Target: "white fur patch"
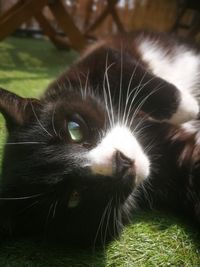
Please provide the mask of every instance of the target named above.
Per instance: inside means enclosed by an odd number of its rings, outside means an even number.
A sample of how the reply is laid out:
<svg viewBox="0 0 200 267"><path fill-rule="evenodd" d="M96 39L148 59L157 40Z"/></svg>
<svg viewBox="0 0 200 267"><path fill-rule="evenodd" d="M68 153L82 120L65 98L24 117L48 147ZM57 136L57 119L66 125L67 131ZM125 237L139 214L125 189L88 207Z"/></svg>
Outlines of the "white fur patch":
<svg viewBox="0 0 200 267"><path fill-rule="evenodd" d="M200 128L196 126L198 125L194 122L196 121L188 121L190 122L183 123L181 126L182 129L187 133L192 134L196 134L199 129Z"/></svg>
<svg viewBox="0 0 200 267"><path fill-rule="evenodd" d="M180 123L196 117L199 111L198 103L194 96L198 92L200 76L200 55L196 54L192 51L187 50L185 46L179 46L176 48L171 48L175 50L173 55L168 55L165 49L161 47L157 41L155 41L148 39L139 41L139 50L142 56L142 59L149 64L151 71L156 75L173 84L180 90L181 94L181 102L176 114L170 120L175 123Z"/></svg>
<svg viewBox="0 0 200 267"><path fill-rule="evenodd" d="M150 165L149 161L147 157L144 153L140 145L129 129L123 126L118 125L111 129L97 146L89 152L88 158L90 163L91 170L96 174L99 174L107 176L113 176L113 158L117 150L124 154L125 156L133 161L136 171L136 183L138 183L144 179L149 175L150 169Z"/></svg>
<svg viewBox="0 0 200 267"><path fill-rule="evenodd" d="M190 121L181 125L182 129L187 133L193 135L194 135L195 141L198 146L200 143L200 121L196 120L192 120L194 121Z"/></svg>
<svg viewBox="0 0 200 267"><path fill-rule="evenodd" d="M199 112L199 106L197 101L191 95L191 94L184 92L181 93L181 98L179 106L175 114L171 117L169 121L175 124L186 122L195 118L196 118Z"/></svg>

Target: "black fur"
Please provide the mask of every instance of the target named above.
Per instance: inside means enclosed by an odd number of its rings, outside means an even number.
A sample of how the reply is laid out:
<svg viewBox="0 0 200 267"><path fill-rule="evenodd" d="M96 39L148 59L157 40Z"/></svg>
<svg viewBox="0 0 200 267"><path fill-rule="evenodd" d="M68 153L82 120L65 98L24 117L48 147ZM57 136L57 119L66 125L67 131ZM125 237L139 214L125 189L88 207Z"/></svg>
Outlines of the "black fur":
<svg viewBox="0 0 200 267"><path fill-rule="evenodd" d="M151 119L168 119L176 112L179 102L179 92L175 86L160 78L153 75L141 60L134 43L132 44L123 37L108 40L97 47L85 52L82 58L50 85L43 97L39 100L31 99L25 99L1 89L0 94L0 109L6 120L8 135L5 147L2 168L0 200L0 211L1 215L0 224L4 235L13 237L22 235L29 236L39 235L48 239L57 239L78 244L102 244L118 236L122 228L128 221L133 212L135 203L141 205L165 208L191 214L198 219L200 211L198 199L198 181L199 163L198 149L195 142L195 134L186 133L181 127L162 122L157 122ZM90 170L82 165L83 159L81 155L97 145L101 138L102 130L105 132L110 128L108 114L105 104L105 92L110 91L116 123L119 111L123 114L128 87L134 90L135 98L128 120L129 122L140 102L144 102L131 125L131 129L138 125L139 134L135 137L144 149L153 143L152 149L148 153L151 163L151 174L144 185L149 196L147 199L142 187L135 189L134 175L124 174L121 164L125 160L118 157L113 164L116 169L116 175L111 177L91 174ZM76 143L71 140L66 127L66 123L77 118L84 122L84 142ZM70 199L77 191L80 203L75 207L69 207ZM190 194L191 189L194 193L195 200ZM137 93L142 83L142 90Z"/></svg>

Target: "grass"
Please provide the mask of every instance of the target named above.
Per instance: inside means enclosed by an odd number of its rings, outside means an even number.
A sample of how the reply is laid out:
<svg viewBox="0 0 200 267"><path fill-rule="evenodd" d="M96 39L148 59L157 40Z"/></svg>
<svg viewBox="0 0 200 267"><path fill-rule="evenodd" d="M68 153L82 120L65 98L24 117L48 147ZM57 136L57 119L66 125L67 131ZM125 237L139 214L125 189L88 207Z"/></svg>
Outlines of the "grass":
<svg viewBox="0 0 200 267"><path fill-rule="evenodd" d="M134 222L126 227L120 239L112 243L107 247L102 250L97 250L94 254L89 250L84 250L61 246L62 245L52 245L42 244L36 241L24 240L11 241L0 244L0 267L87 267L115 267L166 266L195 267L200 266L200 235L193 229L176 218L156 212L136 214ZM17 93L23 96L38 97L49 83L54 78L76 58L76 52L58 51L47 41L10 38L0 43L0 86ZM0 117L0 155L2 155L2 149L5 136L4 120Z"/></svg>

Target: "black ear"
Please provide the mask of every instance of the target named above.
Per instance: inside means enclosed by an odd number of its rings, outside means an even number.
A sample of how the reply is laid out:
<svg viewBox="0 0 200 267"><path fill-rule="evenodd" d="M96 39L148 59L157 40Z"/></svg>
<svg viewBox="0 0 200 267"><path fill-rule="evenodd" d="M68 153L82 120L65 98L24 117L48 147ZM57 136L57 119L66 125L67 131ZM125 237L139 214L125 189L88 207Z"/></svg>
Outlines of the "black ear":
<svg viewBox="0 0 200 267"><path fill-rule="evenodd" d="M36 118L36 112L41 108L41 104L39 100L30 98L23 98L15 94L4 89L0 88L0 111L4 117L5 118L7 127L10 132L12 130L19 126L22 126L30 122Z"/></svg>

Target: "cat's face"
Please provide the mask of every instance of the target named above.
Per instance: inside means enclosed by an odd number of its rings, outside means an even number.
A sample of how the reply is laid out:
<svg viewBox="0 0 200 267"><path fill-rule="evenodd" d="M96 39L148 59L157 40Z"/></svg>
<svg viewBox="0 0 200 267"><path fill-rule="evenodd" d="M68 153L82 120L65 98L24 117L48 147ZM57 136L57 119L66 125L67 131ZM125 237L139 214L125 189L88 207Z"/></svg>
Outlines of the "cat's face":
<svg viewBox="0 0 200 267"><path fill-rule="evenodd" d="M4 91L1 92L4 98L4 105L2 110L7 122L9 133L4 155L2 178L2 198L16 198L16 200L2 201L2 205L15 232L28 234L35 233L42 233L48 237L61 239L79 243L104 243L118 234L129 214L131 194L137 185L149 175L150 163L141 146L130 128L124 124L113 114L108 113L104 101L89 95L84 96L77 92L69 91L68 95L59 101L39 102L31 100L25 100Z"/></svg>

